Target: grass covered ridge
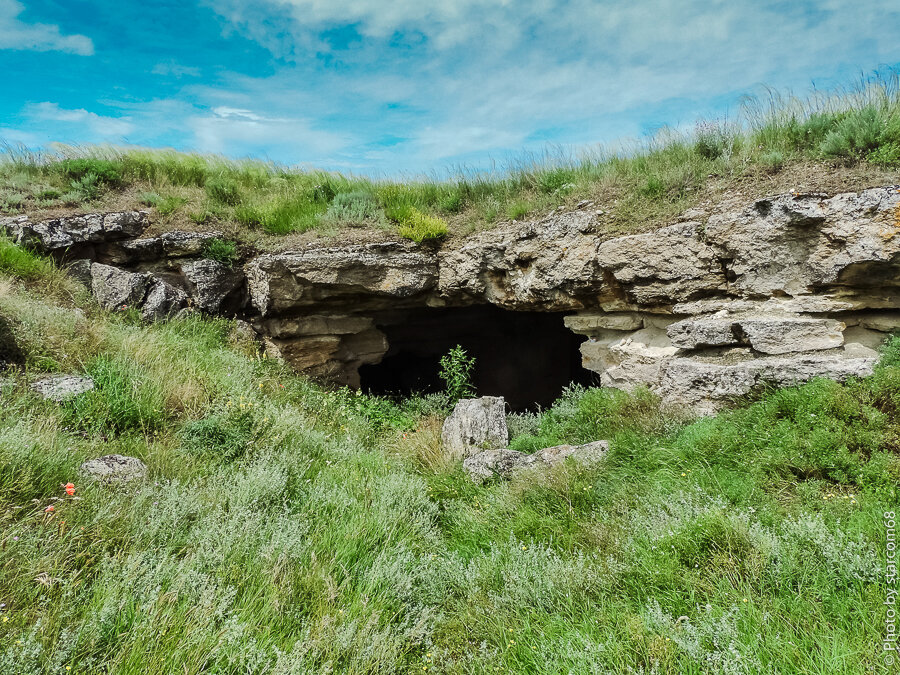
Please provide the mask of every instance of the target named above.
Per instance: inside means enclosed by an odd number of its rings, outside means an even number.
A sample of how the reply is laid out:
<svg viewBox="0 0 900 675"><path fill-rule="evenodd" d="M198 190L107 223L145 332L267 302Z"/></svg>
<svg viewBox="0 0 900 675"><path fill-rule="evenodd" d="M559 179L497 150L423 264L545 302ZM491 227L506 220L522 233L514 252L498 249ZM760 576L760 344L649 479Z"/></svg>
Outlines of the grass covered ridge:
<svg viewBox="0 0 900 675"><path fill-rule="evenodd" d="M603 212L599 227L611 232L625 232L657 225L713 194L732 193L748 182L765 190L787 190L840 169L854 169L842 178L858 187L897 179L900 164L900 98L897 73L874 76L851 88L798 99L771 94L767 99L748 99L739 120L701 122L689 134L665 130L632 153L597 152L576 158L555 156L524 162L497 173L460 172L446 179L381 180L321 171L300 171L273 164L159 150L100 147L60 147L57 152L43 155L7 146L0 165L0 213L53 212L63 209L155 207L164 227L219 227L241 242L277 249L287 236L309 232L347 236L347 230L385 232L419 241L467 232L502 221L541 215L562 204L571 206L584 199L595 200Z"/></svg>
<svg viewBox="0 0 900 675"><path fill-rule="evenodd" d="M0 258L0 312L18 342L26 364L0 394L0 673L540 673L867 673L880 666L884 592L884 511L896 509L900 467L900 339L891 341L874 376L842 385L823 380L769 394L721 416L697 421L674 417L650 393L573 389L542 415L511 415L512 446L523 450L607 438L613 444L607 464L588 471L572 465L502 483L475 486L439 453L440 421L449 404L440 396L396 402L317 387L233 336L228 321L191 318L145 326L129 315L102 313L49 263L3 246ZM150 480L121 490L86 483L76 475L82 460L114 452L140 457L150 467ZM43 371L89 372L98 384L96 390L63 406L41 401L26 384ZM73 498L62 489L69 480L77 487Z"/></svg>

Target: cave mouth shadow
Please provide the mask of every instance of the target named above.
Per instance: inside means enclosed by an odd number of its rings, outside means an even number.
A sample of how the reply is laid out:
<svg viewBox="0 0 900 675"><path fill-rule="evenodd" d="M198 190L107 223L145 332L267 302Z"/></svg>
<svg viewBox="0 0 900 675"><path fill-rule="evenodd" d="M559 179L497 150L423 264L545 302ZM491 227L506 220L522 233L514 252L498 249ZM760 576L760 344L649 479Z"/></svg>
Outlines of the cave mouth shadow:
<svg viewBox="0 0 900 675"><path fill-rule="evenodd" d="M359 367L360 385L363 392L377 395L400 396L441 391L445 385L439 376L440 358L457 344L476 360L472 379L477 395L504 396L512 411L544 409L550 406L570 384L593 385L595 374L583 368L579 347L585 338L570 331L563 324L564 313L518 312L487 305L457 308L428 308L397 312L389 312L375 318L377 327L386 334L389 348L380 362Z"/></svg>

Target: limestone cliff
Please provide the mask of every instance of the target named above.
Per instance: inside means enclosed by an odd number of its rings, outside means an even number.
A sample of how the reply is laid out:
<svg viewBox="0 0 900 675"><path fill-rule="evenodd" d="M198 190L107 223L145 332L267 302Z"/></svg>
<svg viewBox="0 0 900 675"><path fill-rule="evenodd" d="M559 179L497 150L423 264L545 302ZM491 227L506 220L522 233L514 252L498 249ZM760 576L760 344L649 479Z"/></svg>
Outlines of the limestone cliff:
<svg viewBox="0 0 900 675"><path fill-rule="evenodd" d="M879 342L900 324L900 189L890 186L843 194L785 194L749 202L735 200L687 212L675 223L653 232L610 238L596 232L593 210L557 213L539 221L509 224L434 248L407 243L331 246L253 257L239 270L202 258L203 243L217 234L172 233L143 240L140 235L149 220L146 212L75 216L37 224L22 217L0 221L12 238L64 259L90 286L106 307L139 306L149 320L191 309L246 318L276 352L302 370L355 386L359 366L380 361L390 347L384 329L423 309L491 305L509 310L565 313L565 326L588 339L581 346L584 367L598 374L601 384L625 389L645 384L666 399L686 403L703 413L765 382L787 384L821 376L839 379L871 373Z"/></svg>

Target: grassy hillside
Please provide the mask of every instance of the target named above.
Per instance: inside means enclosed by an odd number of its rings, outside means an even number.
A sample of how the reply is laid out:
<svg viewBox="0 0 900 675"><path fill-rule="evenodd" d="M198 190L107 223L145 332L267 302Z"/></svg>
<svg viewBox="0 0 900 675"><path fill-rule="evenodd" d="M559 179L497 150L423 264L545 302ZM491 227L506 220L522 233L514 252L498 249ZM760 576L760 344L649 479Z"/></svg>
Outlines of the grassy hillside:
<svg viewBox="0 0 900 675"><path fill-rule="evenodd" d="M623 233L656 226L692 205L738 193L757 194L791 190L849 190L900 181L900 90L896 74L874 77L853 87L800 100L772 95L767 99L748 100L736 121L699 122L692 132L662 131L651 141L627 153L599 152L578 157L546 156L489 174L462 171L445 179L377 180L318 171L294 170L272 164L158 150L93 147L60 147L56 153L36 154L8 146L0 164L0 212L50 215L75 209L155 208L160 228L223 229L231 238L266 249L280 248L304 241L302 234L364 238L399 235L416 241L466 233L501 222L540 215L560 206L571 207L586 199L596 203L589 208L602 211L598 228L607 233Z"/></svg>
<svg viewBox="0 0 900 675"><path fill-rule="evenodd" d="M544 414L512 416L513 447L523 449L606 438L613 443L608 463L591 471L572 467L477 487L439 453L439 428L450 402L440 396L396 402L316 387L235 337L229 322L194 317L146 326L128 314L107 315L50 263L3 241L0 245L0 347L23 364L0 389L0 672L13 674L280 673L868 673L881 666L880 642L884 627L884 512L896 508L900 476L900 340L891 341L874 376L844 385L823 381L767 394L717 418L695 421L675 416L649 394L573 389ZM109 453L138 456L150 466L150 480L123 489L90 484L76 474L82 460ZM44 372L87 372L95 378L96 389L63 406L39 399L27 383Z"/></svg>

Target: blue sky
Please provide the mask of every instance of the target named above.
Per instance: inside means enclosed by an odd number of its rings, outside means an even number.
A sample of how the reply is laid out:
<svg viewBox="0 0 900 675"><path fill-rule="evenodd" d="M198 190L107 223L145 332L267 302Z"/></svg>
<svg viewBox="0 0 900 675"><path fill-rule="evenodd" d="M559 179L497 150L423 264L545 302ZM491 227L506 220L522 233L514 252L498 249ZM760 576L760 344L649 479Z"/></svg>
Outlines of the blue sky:
<svg viewBox="0 0 900 675"><path fill-rule="evenodd" d="M800 93L845 83L878 67L900 66L900 3L896 0L634 0L624 1L567 0L0 0L0 67L5 74L0 109L0 139L39 148L52 142L134 144L274 159L283 163L381 175L439 172L456 167L485 168L552 147L579 150L641 137L664 125L689 128L698 117L736 116L740 95L760 91L763 84Z"/></svg>

